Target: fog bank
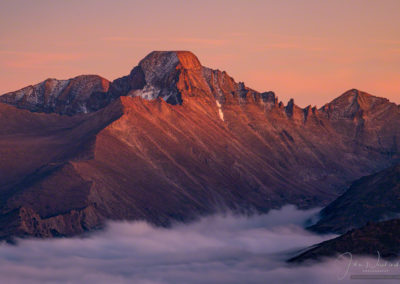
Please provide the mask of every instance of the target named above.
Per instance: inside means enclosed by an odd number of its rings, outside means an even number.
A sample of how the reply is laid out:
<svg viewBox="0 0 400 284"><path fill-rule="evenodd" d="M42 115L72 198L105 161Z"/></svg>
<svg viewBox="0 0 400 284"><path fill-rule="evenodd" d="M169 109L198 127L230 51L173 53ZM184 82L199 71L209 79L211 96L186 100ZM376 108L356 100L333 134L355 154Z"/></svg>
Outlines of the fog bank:
<svg viewBox="0 0 400 284"><path fill-rule="evenodd" d="M0 282L15 283L175 283L330 283L338 283L338 279L345 266L333 260L311 266L303 266L299 267L286 264L284 260L300 249L322 241L333 236L319 236L306 231L302 227L305 221L316 214L317 210L300 211L291 206L287 206L279 210L273 210L268 214L249 217L229 215L211 216L190 224L175 224L171 229L156 228L144 222L110 222L104 231L94 233L86 238L73 238L46 240L36 240L32 239L19 241L17 246L5 244L0 245Z"/></svg>

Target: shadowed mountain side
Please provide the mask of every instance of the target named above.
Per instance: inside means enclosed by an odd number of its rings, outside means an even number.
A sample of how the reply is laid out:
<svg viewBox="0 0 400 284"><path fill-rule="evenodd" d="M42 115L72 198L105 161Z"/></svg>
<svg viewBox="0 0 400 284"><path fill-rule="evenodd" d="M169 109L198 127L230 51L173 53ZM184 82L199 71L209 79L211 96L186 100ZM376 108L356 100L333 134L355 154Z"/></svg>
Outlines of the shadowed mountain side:
<svg viewBox="0 0 400 284"><path fill-rule="evenodd" d="M101 226L104 219L144 219L159 225L168 225L171 220L188 220L226 208L244 212L256 211L263 212L290 203L305 208L327 204L340 194L351 181L389 166L399 159L400 112L398 105L353 89L319 110L311 107L300 109L291 100L286 107L278 101L273 92L259 93L235 81L224 72L203 67L191 52L152 52L128 75L111 83L106 96L105 107L82 115L78 110L70 116L53 114L35 113L0 104L0 128L1 180L1 212L3 237L14 235L50 236L75 234Z"/></svg>
<svg viewBox="0 0 400 284"><path fill-rule="evenodd" d="M353 255L365 255L378 257L378 252L381 257L388 259L392 259L400 256L400 220L397 219L375 223L372 222L361 228L352 230L336 238L321 243L314 246L308 250L289 260L289 262L300 262L316 260L326 257L334 257L346 253L350 253Z"/></svg>
<svg viewBox="0 0 400 284"><path fill-rule="evenodd" d="M0 187L3 193L7 189L13 187L18 183L39 171L41 167L51 164L62 163L69 160L90 158L90 148L94 141L95 134L102 129L113 120L122 115L122 109L118 101L95 114L74 116L75 117L62 116L54 114L48 114L32 113L25 110L21 110L0 103L0 156L2 160L0 164Z"/></svg>
<svg viewBox="0 0 400 284"><path fill-rule="evenodd" d="M0 96L0 102L6 103L17 106L19 108L26 109L37 112L54 113L73 115L79 113L86 113L95 111L105 106L110 101L107 95L110 83L108 80L96 75L82 75L71 79L65 80L60 80L49 78L42 82L32 86L28 86L18 91L8 93Z"/></svg>
<svg viewBox="0 0 400 284"><path fill-rule="evenodd" d="M309 228L315 231L324 233L328 232L343 233L350 229L360 227L371 221L377 222L387 219L399 217L400 211L400 164L372 175L364 177L354 182L348 190L341 196L321 211L321 219L314 225Z"/></svg>

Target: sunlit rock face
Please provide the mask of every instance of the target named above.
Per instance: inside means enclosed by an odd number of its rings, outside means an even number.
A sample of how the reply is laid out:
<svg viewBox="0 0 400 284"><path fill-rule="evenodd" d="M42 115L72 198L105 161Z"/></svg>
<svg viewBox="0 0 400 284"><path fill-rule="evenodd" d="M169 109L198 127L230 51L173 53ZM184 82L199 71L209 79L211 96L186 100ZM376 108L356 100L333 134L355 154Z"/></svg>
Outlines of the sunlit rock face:
<svg viewBox="0 0 400 284"><path fill-rule="evenodd" d="M198 59L193 53L186 51L154 51L140 61L139 65L132 70L129 76L123 77L114 81L111 88L112 97L125 96L125 95L134 97L138 96L148 100L160 98L171 104L183 104L182 91L191 85L185 85L187 77L194 76L197 81L205 81L202 77L202 67Z"/></svg>
<svg viewBox="0 0 400 284"><path fill-rule="evenodd" d="M147 56L139 63L139 67L143 73L145 84L142 89L134 90L127 94L131 96L139 96L145 99L152 100L160 97L166 101L175 104L181 104L182 102L181 95L176 86L179 74L177 67L180 62L176 52L153 52Z"/></svg>
<svg viewBox="0 0 400 284"><path fill-rule="evenodd" d="M172 220L186 221L227 208L240 212L264 212L291 203L303 208L325 205L342 193L351 181L389 166L399 160L400 122L399 106L381 98L352 90L320 109L315 107L299 108L292 99L286 106L273 92L258 92L235 80L225 72L203 67L195 55L189 52L180 51L156 52L149 53L128 75L110 82L97 76L81 76L65 81L52 80L2 96L0 106L0 237L5 238L15 235L30 235L46 237L77 234L100 227L106 219L146 220L158 225L168 226Z"/></svg>

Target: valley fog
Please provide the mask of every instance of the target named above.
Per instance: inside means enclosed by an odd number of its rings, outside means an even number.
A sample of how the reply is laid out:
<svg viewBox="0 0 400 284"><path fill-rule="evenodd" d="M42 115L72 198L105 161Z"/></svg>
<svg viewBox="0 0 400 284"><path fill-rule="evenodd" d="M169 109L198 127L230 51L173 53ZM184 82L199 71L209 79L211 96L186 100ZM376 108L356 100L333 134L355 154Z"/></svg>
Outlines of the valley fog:
<svg viewBox="0 0 400 284"><path fill-rule="evenodd" d="M333 237L315 235L303 229L303 224L311 218L315 217L319 209L300 211L293 206L286 206L279 210L272 210L269 214L247 217L230 214L210 216L190 224L176 224L169 228L156 228L144 222L110 222L104 231L95 232L84 238L73 238L42 240L35 239L19 240L17 245L1 244L0 249L0 281L10 283L188 283L265 283L269 281L276 283L336 283L346 265L333 260L309 266L292 266L284 261L301 249Z"/></svg>

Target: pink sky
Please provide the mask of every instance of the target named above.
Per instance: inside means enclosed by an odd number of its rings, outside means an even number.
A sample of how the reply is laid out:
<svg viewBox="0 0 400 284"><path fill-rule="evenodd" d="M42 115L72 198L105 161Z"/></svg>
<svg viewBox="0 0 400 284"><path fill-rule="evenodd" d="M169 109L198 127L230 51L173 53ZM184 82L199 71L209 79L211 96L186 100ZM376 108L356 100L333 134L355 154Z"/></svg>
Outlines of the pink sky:
<svg viewBox="0 0 400 284"><path fill-rule="evenodd" d="M81 74L98 74L110 80L125 75L151 50L191 50L198 56L203 65L226 71L238 81L244 81L246 85L260 91L272 90L286 103L292 96L301 107L309 104L321 106L349 89L356 88L378 96L386 97L400 104L400 1L225 1L128 1L122 0L38 1L0 1L0 94L39 82L49 77L64 79Z"/></svg>

